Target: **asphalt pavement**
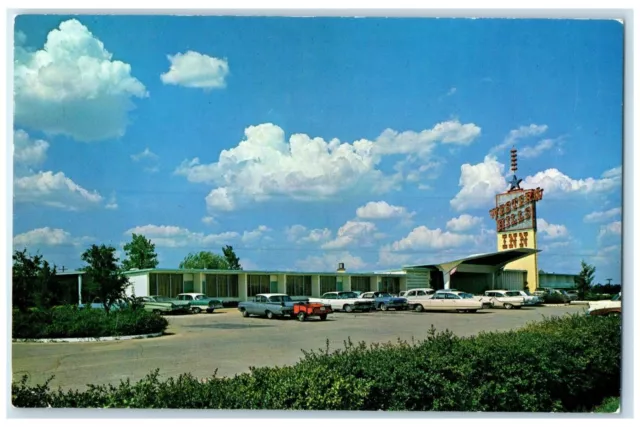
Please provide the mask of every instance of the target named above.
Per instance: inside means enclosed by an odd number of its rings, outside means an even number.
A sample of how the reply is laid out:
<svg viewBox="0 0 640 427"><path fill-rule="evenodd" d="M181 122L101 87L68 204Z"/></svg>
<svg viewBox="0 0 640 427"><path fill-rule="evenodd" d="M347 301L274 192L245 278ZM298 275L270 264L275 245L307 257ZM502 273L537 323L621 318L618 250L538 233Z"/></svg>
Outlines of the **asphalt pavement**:
<svg viewBox="0 0 640 427"><path fill-rule="evenodd" d="M441 331L447 329L460 336L471 336L483 331L505 331L520 327L531 321L542 320L543 316L560 315L584 311L584 306L546 306L515 310L493 309L470 313L426 312L422 313L395 311L368 313L333 313L326 321L314 320L305 321L258 318L243 318L235 308L208 314L167 316L170 324L166 335L158 338L123 341L66 343L12 343L12 369L15 381L27 372L31 382L41 383L51 376L55 376L50 385L57 387L85 390L87 384L115 384L128 378L137 381L156 368L160 368L160 376L165 378L189 372L200 378L211 376L217 368L218 376L229 376L248 371L250 366L278 366L295 364L302 356L301 349L324 349L328 338L331 348L341 348L346 340L372 342L395 342L399 340L424 339L431 325Z"/></svg>

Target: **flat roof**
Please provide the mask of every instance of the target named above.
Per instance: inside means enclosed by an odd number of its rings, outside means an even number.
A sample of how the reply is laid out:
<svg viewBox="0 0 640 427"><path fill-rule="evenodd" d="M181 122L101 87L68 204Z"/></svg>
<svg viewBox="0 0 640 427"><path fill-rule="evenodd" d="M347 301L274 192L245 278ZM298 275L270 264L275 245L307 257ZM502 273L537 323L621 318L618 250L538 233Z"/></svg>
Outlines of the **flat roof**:
<svg viewBox="0 0 640 427"><path fill-rule="evenodd" d="M124 272L125 275L134 275L152 273L166 273L185 274L201 273L218 274L246 274L275 275L283 274L288 275L306 275L339 276L402 276L405 272L335 272L327 271L323 272L289 271L250 270L229 270L207 269L193 269L151 268L149 269L143 269L129 270ZM68 271L57 273L60 275L82 275L86 271L78 270Z"/></svg>

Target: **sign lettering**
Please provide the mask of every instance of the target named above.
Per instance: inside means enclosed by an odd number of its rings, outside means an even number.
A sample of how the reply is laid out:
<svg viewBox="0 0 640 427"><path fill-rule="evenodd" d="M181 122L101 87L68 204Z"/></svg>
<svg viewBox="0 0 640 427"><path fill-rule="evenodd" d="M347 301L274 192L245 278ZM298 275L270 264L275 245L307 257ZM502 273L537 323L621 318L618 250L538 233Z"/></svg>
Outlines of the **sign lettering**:
<svg viewBox="0 0 640 427"><path fill-rule="evenodd" d="M503 243L502 245L502 249L513 249L518 247L523 248L527 247L528 239L528 232L521 232L517 233L506 233L501 235Z"/></svg>
<svg viewBox="0 0 640 427"><path fill-rule="evenodd" d="M543 199L543 189L537 188L528 190L515 190L510 192L497 195L497 206L489 211L490 215L496 222L498 232L523 229L534 228L535 213L535 203Z"/></svg>

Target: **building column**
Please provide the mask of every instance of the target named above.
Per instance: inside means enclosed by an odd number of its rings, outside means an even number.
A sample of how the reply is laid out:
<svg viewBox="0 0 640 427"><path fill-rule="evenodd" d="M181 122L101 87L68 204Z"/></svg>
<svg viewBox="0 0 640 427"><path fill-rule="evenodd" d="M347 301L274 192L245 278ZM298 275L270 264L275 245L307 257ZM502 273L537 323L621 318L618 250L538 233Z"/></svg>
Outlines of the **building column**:
<svg viewBox="0 0 640 427"><path fill-rule="evenodd" d="M450 272L448 271L444 272L443 273L444 289L450 289L451 277Z"/></svg>
<svg viewBox="0 0 640 427"><path fill-rule="evenodd" d="M278 287L278 291L276 292L280 293L289 294L287 293L286 280L286 274L281 274L277 276Z"/></svg>
<svg viewBox="0 0 640 427"><path fill-rule="evenodd" d="M238 299L241 301L247 301L248 299L248 295L247 275L246 273L242 273L238 275Z"/></svg>
<svg viewBox="0 0 640 427"><path fill-rule="evenodd" d="M351 278L350 276L346 276L342 275L344 276L338 276L337 282L338 284L341 280L342 282L342 291L351 291ZM337 286L338 290L339 289L341 287Z"/></svg>
<svg viewBox="0 0 640 427"><path fill-rule="evenodd" d="M79 302L77 303L81 304L82 302L82 274L78 274L78 294Z"/></svg>
<svg viewBox="0 0 640 427"><path fill-rule="evenodd" d="M311 285L312 297L320 297L320 276L318 275L312 275L311 280Z"/></svg>

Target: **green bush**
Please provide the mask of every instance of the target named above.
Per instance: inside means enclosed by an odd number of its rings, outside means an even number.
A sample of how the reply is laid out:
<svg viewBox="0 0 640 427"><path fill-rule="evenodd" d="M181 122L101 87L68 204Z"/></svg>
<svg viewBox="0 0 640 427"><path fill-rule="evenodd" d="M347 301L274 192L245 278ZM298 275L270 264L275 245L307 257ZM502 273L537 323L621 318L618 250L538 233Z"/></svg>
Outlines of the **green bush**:
<svg viewBox="0 0 640 427"><path fill-rule="evenodd" d="M75 306L66 306L48 310L36 310L25 312L14 310L12 322L12 337L21 339L30 338L73 338L136 335L163 332L168 325L167 320L159 315L141 310L124 309L112 312L108 314L102 310L96 309L79 309Z"/></svg>
<svg viewBox="0 0 640 427"><path fill-rule="evenodd" d="M273 409L324 410L457 411L563 412L590 411L607 397L620 395L621 322L619 318L574 315L563 318L550 318L513 332L483 333L476 337L460 338L447 331L438 333L432 328L424 341L367 345L346 342L344 348L329 353L329 348L304 353L303 360L291 367L252 368L250 373L237 375L232 378L217 378L216 374L204 381L187 374L161 381L157 370L135 384L125 381L116 386L91 386L86 392L49 390L48 385L28 386L26 376L12 384L12 402L16 407L150 408Z"/></svg>
<svg viewBox="0 0 640 427"><path fill-rule="evenodd" d="M544 303L551 304L564 304L569 302L569 299L565 296L561 294L557 293L548 293L550 294L545 294L543 298L544 302Z"/></svg>
<svg viewBox="0 0 640 427"><path fill-rule="evenodd" d="M611 300L614 295L607 294L593 293L588 293L587 295L586 293L584 300L587 301L596 301L607 300Z"/></svg>

